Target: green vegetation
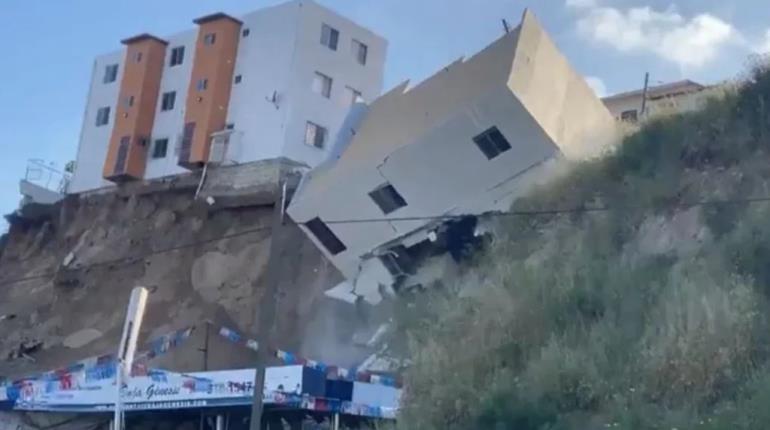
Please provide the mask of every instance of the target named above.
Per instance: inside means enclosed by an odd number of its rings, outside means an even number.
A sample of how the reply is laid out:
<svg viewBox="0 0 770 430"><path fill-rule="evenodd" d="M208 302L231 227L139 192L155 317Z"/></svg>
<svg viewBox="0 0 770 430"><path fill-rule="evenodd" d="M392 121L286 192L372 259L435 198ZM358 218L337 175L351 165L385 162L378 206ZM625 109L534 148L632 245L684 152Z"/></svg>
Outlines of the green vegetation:
<svg viewBox="0 0 770 430"><path fill-rule="evenodd" d="M398 427L411 430L480 429L764 429L770 427L770 202L739 203L725 201L770 195L770 69L758 65L750 72L745 84L708 104L702 111L665 117L649 122L606 157L576 166L569 175L515 205L515 210L609 206L614 210L501 219L498 238L465 272L462 279L449 281L420 304L405 307L401 321L410 341L413 363L407 374L407 397ZM690 202L720 200L720 204L694 205Z"/></svg>

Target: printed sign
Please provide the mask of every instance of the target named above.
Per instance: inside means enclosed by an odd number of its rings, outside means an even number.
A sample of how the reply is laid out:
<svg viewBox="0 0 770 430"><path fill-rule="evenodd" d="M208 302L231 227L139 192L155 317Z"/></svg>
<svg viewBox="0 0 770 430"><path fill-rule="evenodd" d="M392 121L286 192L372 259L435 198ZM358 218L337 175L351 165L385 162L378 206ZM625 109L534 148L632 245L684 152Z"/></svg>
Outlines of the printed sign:
<svg viewBox="0 0 770 430"><path fill-rule="evenodd" d="M183 375L167 372L152 371L149 375L131 378L121 392L121 400L126 410L172 409L250 404L254 391L255 369L203 372ZM109 410L113 408L116 393L114 380L97 380L88 382L84 380L74 382L69 389L61 389L60 384L50 384L45 381L28 381L21 387L15 409L26 410L57 410L78 411Z"/></svg>

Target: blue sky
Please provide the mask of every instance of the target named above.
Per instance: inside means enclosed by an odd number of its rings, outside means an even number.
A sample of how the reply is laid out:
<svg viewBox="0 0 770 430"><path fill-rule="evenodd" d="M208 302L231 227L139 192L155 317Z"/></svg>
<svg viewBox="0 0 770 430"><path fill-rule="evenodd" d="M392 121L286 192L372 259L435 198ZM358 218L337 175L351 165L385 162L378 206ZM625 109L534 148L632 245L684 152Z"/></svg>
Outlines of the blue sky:
<svg viewBox="0 0 770 430"><path fill-rule="evenodd" d="M458 57L476 52L501 34L503 17L515 26L524 7L531 7L571 62L600 91L610 93L641 87L645 70L651 73L653 82L690 78L709 83L733 77L744 68L749 54L770 49L770 6L763 0L317 0L386 37L390 43L385 77L386 89L405 79L421 80ZM193 27L191 19L215 11L239 14L281 2L276 0L23 0L1 0L0 5L0 40L4 41L0 73L0 142L5 156L0 157L0 213L10 213L18 204L18 181L24 174L27 159L42 158L60 167L75 157L93 59L98 54L120 49L120 39L145 31L163 36Z"/></svg>

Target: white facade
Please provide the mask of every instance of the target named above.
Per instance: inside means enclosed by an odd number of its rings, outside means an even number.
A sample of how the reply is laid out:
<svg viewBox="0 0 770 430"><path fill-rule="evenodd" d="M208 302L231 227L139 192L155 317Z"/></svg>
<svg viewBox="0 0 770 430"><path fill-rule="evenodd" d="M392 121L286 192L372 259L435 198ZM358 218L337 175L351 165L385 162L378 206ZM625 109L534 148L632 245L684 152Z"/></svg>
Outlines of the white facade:
<svg viewBox="0 0 770 430"><path fill-rule="evenodd" d="M351 104L346 101L345 87L351 87L360 92L364 100L374 100L382 90L387 43L383 38L310 0L294 0L277 6L263 9L238 18L243 22L226 122L234 127L225 157L227 161L241 163L282 156L313 166L325 159ZM168 45L150 146L148 150L145 178L150 179L181 173L186 170L176 165L184 121L186 100L194 58L197 28L167 37ZM125 49L96 58L77 157L77 166L69 192L76 193L112 185L101 176L109 144L122 74ZM304 144L307 121L327 128L328 132L324 149ZM313 91L313 81L316 71L333 78L330 99ZM320 43L324 24L337 30L339 35L336 51ZM351 49L354 38L367 46L366 64L360 65ZM184 59L182 65L170 66L171 51L178 46L185 46ZM165 157L153 158L153 146L158 139L169 139ZM103 83L105 68L112 64L118 64L118 78L112 83ZM110 107L110 121L108 125L96 126L97 111L102 107ZM164 93L176 91L174 109L161 112Z"/></svg>
<svg viewBox="0 0 770 430"><path fill-rule="evenodd" d="M332 159L310 172L304 179L288 209L289 214L347 278L354 292L368 300L383 285L391 285L396 274L384 264L381 258L392 252L395 246L409 247L430 239L445 221L440 218L447 215L475 215L508 208L513 200L550 175L551 169L562 157L574 159L595 155L613 140L615 126L611 116L580 75L575 72L531 14L526 13L521 26L471 58L453 63L434 76L410 89L405 83L372 102L347 144L340 138L339 159ZM474 140L495 127L510 146L490 158ZM391 185L405 201L393 212L385 211L370 194L384 185ZM319 219L344 246L335 248L316 234Z"/></svg>

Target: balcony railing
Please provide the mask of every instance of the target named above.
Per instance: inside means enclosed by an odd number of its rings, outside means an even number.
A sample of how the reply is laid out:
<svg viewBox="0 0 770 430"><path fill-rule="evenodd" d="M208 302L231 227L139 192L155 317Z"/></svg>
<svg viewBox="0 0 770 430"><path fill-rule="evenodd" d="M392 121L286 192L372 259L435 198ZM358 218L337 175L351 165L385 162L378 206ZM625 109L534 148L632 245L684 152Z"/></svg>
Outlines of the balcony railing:
<svg viewBox="0 0 770 430"><path fill-rule="evenodd" d="M61 194L66 194L71 178L70 174L59 170L40 159L28 159L24 180L28 182L53 192Z"/></svg>

